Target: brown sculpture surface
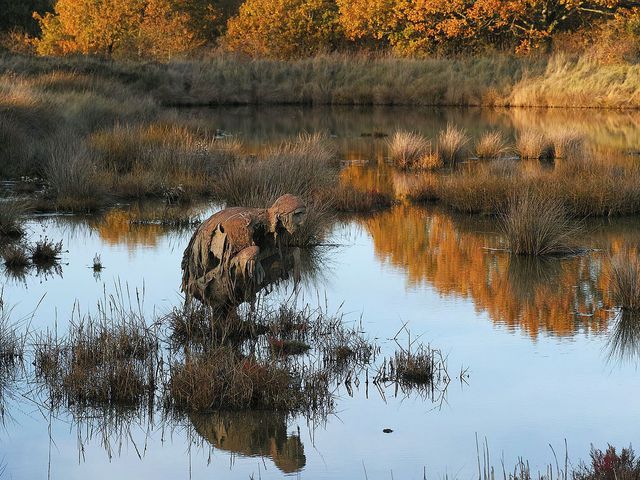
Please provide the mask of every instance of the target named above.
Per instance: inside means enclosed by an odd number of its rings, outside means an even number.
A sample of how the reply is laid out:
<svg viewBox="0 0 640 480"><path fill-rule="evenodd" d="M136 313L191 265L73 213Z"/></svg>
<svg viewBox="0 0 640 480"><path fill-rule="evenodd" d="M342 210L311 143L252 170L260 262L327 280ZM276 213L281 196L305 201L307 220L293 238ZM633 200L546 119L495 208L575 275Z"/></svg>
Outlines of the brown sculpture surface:
<svg viewBox="0 0 640 480"><path fill-rule="evenodd" d="M295 196L287 194L279 197L269 209L236 207L228 208L216 213L200 225L192 237L184 253L182 261L182 289L188 298L195 298L208 305L228 309L254 297L258 290L282 277L293 268L299 254L297 249L287 247L287 240L303 225L306 215L306 208L302 200Z"/></svg>

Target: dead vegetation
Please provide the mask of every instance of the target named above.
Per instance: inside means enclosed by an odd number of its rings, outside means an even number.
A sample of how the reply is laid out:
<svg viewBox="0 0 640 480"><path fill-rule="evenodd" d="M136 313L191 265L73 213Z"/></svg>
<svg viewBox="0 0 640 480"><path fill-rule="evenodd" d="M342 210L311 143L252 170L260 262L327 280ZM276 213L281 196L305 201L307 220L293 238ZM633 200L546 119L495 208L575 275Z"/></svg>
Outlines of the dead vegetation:
<svg viewBox="0 0 640 480"><path fill-rule="evenodd" d="M15 238L21 237L25 232L23 223L24 217L28 210L28 203L22 200L10 199L0 199L0 238L4 237Z"/></svg>
<svg viewBox="0 0 640 480"><path fill-rule="evenodd" d="M575 253L580 250L574 245L576 236L580 231L580 226L577 222L570 218L563 204L554 198L536 189L528 189L512 196L506 210L501 217L501 227L511 253L518 255L563 255Z"/></svg>
<svg viewBox="0 0 640 480"><path fill-rule="evenodd" d="M640 312L640 261L636 255L629 252L625 252L615 256L611 259L610 280L613 300L621 309L633 312Z"/></svg>
<svg viewBox="0 0 640 480"><path fill-rule="evenodd" d="M392 162L398 167L405 170L411 169L416 170L430 170L440 168L444 165L441 160L433 151L431 142L419 133L402 131L396 131L387 142L389 157Z"/></svg>
<svg viewBox="0 0 640 480"><path fill-rule="evenodd" d="M502 133L498 131L493 131L489 132L485 132L478 140L475 145L475 153L478 158L483 159L497 159L502 158L510 154L512 150L508 145Z"/></svg>
<svg viewBox="0 0 640 480"><path fill-rule="evenodd" d="M125 307L113 298L101 305L97 317L76 315L65 337L59 338L56 333L49 332L38 337L35 343L35 362L36 378L46 390L52 406L63 404L81 407L132 407L153 403L156 388L159 348L157 335L145 323L140 313Z"/></svg>

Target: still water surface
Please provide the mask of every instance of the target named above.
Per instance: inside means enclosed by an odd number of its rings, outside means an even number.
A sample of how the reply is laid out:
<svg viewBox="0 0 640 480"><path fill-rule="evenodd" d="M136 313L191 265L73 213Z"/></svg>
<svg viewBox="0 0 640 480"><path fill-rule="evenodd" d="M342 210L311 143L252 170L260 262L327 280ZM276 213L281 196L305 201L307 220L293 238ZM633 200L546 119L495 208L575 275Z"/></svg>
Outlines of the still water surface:
<svg viewBox="0 0 640 480"><path fill-rule="evenodd" d="M369 216L343 218L333 226L331 238L338 246L326 250L323 273L299 286L299 301L325 305L333 313L341 306L346 322L361 322L368 336L382 345L382 355L392 354L397 345L391 340L405 323L423 341L446 352L452 376L468 368L467 382L453 381L439 400L359 386L350 393L339 387L335 413L319 423L268 412L222 413L171 421L152 411L113 419L107 426L100 418L78 418L64 411L52 416L40 406L32 384L22 381L8 392L3 427L0 433L0 458L8 478L100 479L125 478L281 478L283 474L304 478L387 478L416 479L439 477L473 478L477 475L476 436L488 439L493 465L513 465L519 456L527 457L535 470L554 460L549 443L563 456L565 438L573 464L586 457L591 446L639 444L640 391L635 344L615 342L628 328L611 307L607 272L609 254L640 245L640 225L636 218L589 220L582 244L594 250L585 255L562 259L536 260L512 257L495 249L504 242L493 219L452 214L438 207L401 204ZM30 273L22 279L0 272L5 302L33 333L50 329L66 330L72 310L94 311L99 300L119 290L141 291L147 315L165 313L182 301L179 291L181 255L192 233L150 225L130 225L126 205L98 217L36 216L28 223L29 237L62 240L66 251L60 272ZM343 160L359 160L342 177L364 188L389 188L391 175L384 163L384 140L361 135L376 132L390 133L396 128L416 129L430 135L454 121L475 136L492 127L511 135L529 125L551 130L561 125L580 130L603 152L616 152L612 161L630 161L623 156L640 148L640 115L629 113L430 111L396 109L352 110L347 109L307 110L291 108L261 110L241 109L185 112L199 122L205 121L256 146L305 132L324 131L333 134ZM285 284L268 296L272 302L288 297L293 286ZM95 252L101 255L105 269L96 276L90 267ZM219 205L203 205L202 216L216 210Z"/></svg>

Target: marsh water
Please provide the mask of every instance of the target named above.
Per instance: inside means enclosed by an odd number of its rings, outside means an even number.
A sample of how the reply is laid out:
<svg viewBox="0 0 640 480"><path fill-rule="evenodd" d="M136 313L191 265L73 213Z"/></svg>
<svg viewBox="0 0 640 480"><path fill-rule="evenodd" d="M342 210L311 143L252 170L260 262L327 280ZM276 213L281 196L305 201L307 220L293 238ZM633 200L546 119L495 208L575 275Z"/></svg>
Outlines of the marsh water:
<svg viewBox="0 0 640 480"><path fill-rule="evenodd" d="M536 472L555 462L550 444L563 463L566 444L573 465L588 457L590 445L638 445L640 417L637 332L611 306L607 273L609 254L640 245L640 223L636 217L588 219L581 243L590 252L578 256L540 260L510 256L498 248L504 243L494 218L454 214L436 206L399 202L390 209L364 216L344 216L335 221L319 272L298 286L284 283L267 296L272 303L290 297L295 287L298 301L339 312L382 346L380 356L389 355L410 336L445 352L452 382L435 395L365 385L335 386L335 411L321 420L266 412L220 413L177 420L167 419L154 410L111 416L75 414L73 410L48 412L29 380L18 381L4 392L3 425L0 430L0 461L6 478L157 478L280 478L285 475L307 478L475 478L478 474L477 438L488 443L492 464L500 471L502 460L508 470L522 455ZM38 215L28 221L29 237L62 240L65 252L59 269L16 276L0 271L4 301L13 317L31 332L54 330L64 334L74 311L92 312L100 300L116 293L134 298L150 318L180 304L180 258L193 230L130 224L131 205L122 205L96 216ZM366 189L393 189L393 173L385 161L385 135L400 127L432 136L451 121L475 136L489 129L500 129L510 136L528 125L550 131L564 126L579 131L614 161L636 161L640 143L640 113L587 111L514 111L383 109L307 109L284 107L267 109L243 108L187 111L179 113L238 137L255 148L309 131L330 133L346 166L342 179ZM194 208L203 217L222 206L208 203ZM97 252L105 268L95 275L90 265Z"/></svg>

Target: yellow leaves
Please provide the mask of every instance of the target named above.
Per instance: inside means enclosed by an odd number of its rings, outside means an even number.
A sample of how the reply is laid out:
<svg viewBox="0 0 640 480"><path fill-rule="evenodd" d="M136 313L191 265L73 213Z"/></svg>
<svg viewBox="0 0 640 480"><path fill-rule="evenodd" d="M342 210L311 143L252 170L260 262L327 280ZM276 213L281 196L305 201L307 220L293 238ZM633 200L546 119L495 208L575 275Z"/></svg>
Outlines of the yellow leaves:
<svg viewBox="0 0 640 480"><path fill-rule="evenodd" d="M240 8L239 14L228 21L226 34L221 42L224 49L258 57L288 58L306 56L326 50L334 49L339 38L338 10L333 0L246 0Z"/></svg>
<svg viewBox="0 0 640 480"><path fill-rule="evenodd" d="M205 43L205 36L196 26L204 30L208 27L207 23L218 18L210 2L206 0L57 0L54 13L36 17L42 30L42 37L37 43L37 53L44 55L63 55L73 53L105 55L123 57L149 56L154 58L165 59L174 55L190 51Z"/></svg>

